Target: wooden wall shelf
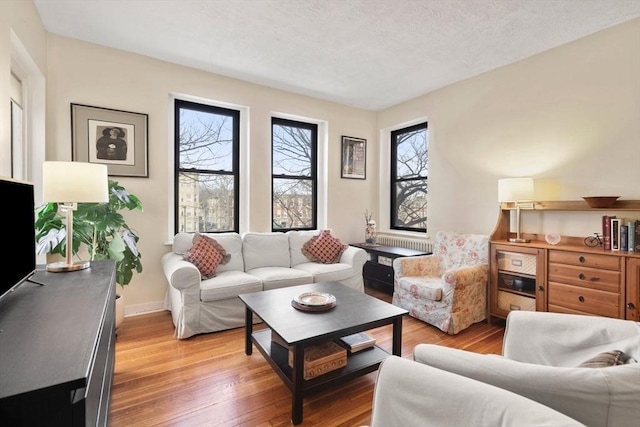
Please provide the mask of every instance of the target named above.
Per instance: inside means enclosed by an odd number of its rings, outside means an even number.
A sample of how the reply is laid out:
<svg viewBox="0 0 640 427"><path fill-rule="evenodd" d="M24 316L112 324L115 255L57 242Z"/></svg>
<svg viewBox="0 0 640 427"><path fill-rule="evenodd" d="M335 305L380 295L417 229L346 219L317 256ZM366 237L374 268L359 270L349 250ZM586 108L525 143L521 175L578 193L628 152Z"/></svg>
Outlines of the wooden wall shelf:
<svg viewBox="0 0 640 427"><path fill-rule="evenodd" d="M640 211L640 200L618 200L610 208L593 208L589 207L586 201L538 201L534 202L533 210L566 211ZM504 202L500 204L502 210L515 210L517 205L513 202Z"/></svg>

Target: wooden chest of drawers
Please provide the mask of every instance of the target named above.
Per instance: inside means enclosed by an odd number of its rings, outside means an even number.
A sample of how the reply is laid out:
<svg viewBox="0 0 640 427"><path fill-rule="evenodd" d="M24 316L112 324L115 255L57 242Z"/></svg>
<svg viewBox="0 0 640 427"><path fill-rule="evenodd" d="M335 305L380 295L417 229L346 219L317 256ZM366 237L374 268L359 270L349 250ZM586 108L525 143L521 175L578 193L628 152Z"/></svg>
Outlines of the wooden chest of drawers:
<svg viewBox="0 0 640 427"><path fill-rule="evenodd" d="M512 309L531 308L531 304L506 303L499 298L505 291L524 298L535 298L535 311L550 311L579 314L596 315L640 321L640 251L605 250L602 245L589 246L583 236L562 235L559 242L549 243L545 234L521 233L521 237L527 242L515 242L516 233L512 218L517 211L517 203L503 202L500 206L500 212L496 226L491 236L490 247L489 318L505 319ZM592 221L593 230L601 230L603 215L617 215L622 218L640 220L640 200L618 200L609 208L592 208L583 201L535 201L529 212L530 216L542 220L546 212L554 212L553 216L565 215L569 217L577 213ZM536 270L533 274L525 265L529 255L536 255ZM508 276L519 277L519 282L510 286ZM534 292L529 284L534 281ZM506 261L511 267L505 266Z"/></svg>
<svg viewBox="0 0 640 427"><path fill-rule="evenodd" d="M624 299L622 258L615 256L556 250L548 250L548 310L558 312L599 315L610 317L624 318Z"/></svg>

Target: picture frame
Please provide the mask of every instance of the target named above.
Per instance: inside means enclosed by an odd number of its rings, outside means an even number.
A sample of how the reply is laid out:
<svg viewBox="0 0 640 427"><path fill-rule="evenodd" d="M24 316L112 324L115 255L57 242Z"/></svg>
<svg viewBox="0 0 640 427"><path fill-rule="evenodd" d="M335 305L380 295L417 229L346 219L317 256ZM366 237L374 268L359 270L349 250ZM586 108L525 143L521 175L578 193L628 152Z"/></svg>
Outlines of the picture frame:
<svg viewBox="0 0 640 427"><path fill-rule="evenodd" d="M138 177L148 177L148 114L71 103L72 150L72 161L106 164L109 176Z"/></svg>
<svg viewBox="0 0 640 427"><path fill-rule="evenodd" d="M366 179L366 139L347 136L342 136L342 150L341 173L341 178L352 179Z"/></svg>

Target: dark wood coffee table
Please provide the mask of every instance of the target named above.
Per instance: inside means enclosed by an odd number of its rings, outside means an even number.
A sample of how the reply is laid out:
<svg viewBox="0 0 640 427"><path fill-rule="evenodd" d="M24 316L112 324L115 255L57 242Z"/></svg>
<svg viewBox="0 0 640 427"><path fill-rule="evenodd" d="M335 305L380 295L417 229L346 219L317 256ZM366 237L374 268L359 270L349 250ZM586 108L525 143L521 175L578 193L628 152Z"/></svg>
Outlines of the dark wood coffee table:
<svg viewBox="0 0 640 427"><path fill-rule="evenodd" d="M341 383L377 370L381 362L391 354L378 346L350 355L345 367L305 381L303 372L304 349L308 346L338 339L343 336L387 325L393 324L392 354L401 356L402 317L408 311L336 282L322 282L313 284L290 287L239 295L246 307L245 330L245 354L252 355L252 343L262 354L292 393L292 424L302 423L304 397L333 385ZM298 294L311 291L330 293L336 297L337 305L330 310L321 312L306 312L298 310L291 306L292 299ZM293 369L288 365L288 350L270 339L272 330L280 336L292 349L293 357ZM253 331L253 322L254 314L264 321L268 328Z"/></svg>

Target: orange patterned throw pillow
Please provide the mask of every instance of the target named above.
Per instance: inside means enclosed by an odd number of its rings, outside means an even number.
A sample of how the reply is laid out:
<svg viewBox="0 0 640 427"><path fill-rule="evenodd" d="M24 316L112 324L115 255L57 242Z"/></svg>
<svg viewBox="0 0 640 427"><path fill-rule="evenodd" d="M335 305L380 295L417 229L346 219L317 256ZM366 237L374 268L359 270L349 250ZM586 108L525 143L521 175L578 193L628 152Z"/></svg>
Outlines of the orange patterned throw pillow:
<svg viewBox="0 0 640 427"><path fill-rule="evenodd" d="M193 240L193 246L184 254L184 259L194 264L198 269L203 277L207 279L215 276L217 267L221 264L229 263L230 257L223 248L216 240L198 233L195 233Z"/></svg>
<svg viewBox="0 0 640 427"><path fill-rule="evenodd" d="M330 235L330 230L322 230L318 235L311 238L304 244L301 250L304 255L313 262L317 262L325 264L330 264L338 262L343 252L348 248L348 244L343 244L340 240Z"/></svg>

